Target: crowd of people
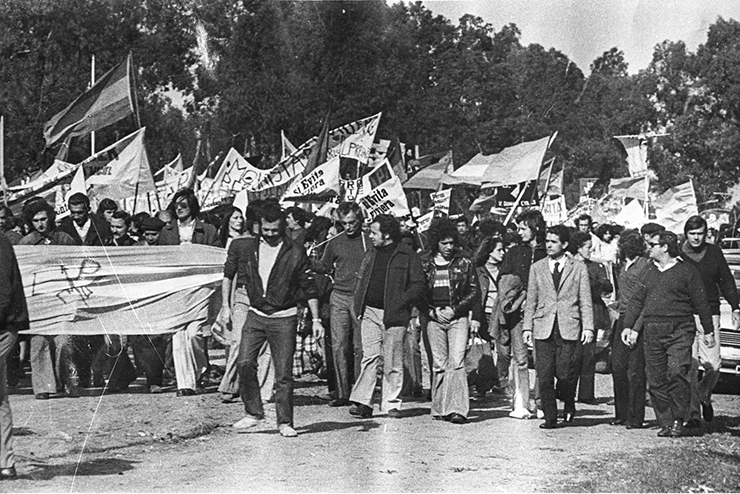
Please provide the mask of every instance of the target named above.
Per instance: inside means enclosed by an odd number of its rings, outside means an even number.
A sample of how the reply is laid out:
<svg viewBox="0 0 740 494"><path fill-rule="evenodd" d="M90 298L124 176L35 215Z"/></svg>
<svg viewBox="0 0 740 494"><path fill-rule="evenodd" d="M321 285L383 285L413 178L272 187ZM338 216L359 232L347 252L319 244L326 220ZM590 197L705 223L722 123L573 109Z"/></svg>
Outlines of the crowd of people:
<svg viewBox="0 0 740 494"><path fill-rule="evenodd" d="M435 217L427 231L417 233L412 222L382 214L366 220L358 203L342 202L329 219L294 206L284 211L276 200L252 201L244 211L230 206L215 216L202 214L195 192L183 188L157 216L128 214L107 198L93 214L87 195L76 193L68 199L69 215L58 221L53 207L41 198L26 201L19 219L6 207L0 207L0 261L3 291L0 301L0 362L7 357L7 375L0 375L0 476L14 476L7 385L14 386L29 362L34 397L78 396L83 387L103 387L106 392L122 392L143 372L149 392L160 393L173 378L179 397L201 393L214 371L208 356L209 338L228 348L224 369L218 369L220 399L226 403L242 400L246 415L232 426L242 432L264 422L264 402L274 401L280 435L294 437L293 382L306 366L327 380L330 407L347 407L350 415L369 419L376 411L373 402L379 374L382 380L378 410L392 418L403 418L403 397L429 398L432 418L460 425L468 420L471 399L495 392L509 397L511 419L543 418L540 428L557 429L572 422L577 415L576 402L595 404L595 365L608 345L614 389L614 426L645 427L646 389L663 437L679 437L700 432L703 420L712 421L711 392L719 376L719 318L720 294L731 305L735 327L740 324L737 287L721 250L708 241L709 227L699 215L686 221L683 239L651 222L637 231L606 224L596 227L588 215L577 218L574 229L561 225L547 227L539 210L524 210L508 226L489 217L471 226L468 217ZM17 335L18 330L28 329L28 316L12 245L80 245L109 247L179 245L190 243L226 248L224 278L212 320L197 320L167 335ZM484 341L493 364L489 379L474 379L465 367L471 341ZM534 360L534 382L530 383L530 360ZM429 370L429 383L422 378L425 363Z"/></svg>

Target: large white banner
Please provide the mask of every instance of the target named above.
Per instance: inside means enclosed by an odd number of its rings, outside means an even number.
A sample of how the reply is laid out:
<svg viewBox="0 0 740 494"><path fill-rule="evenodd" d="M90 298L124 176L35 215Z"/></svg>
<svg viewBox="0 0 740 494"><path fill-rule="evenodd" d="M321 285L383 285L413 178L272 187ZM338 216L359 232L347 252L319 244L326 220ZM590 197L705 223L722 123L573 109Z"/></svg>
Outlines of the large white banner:
<svg viewBox="0 0 740 494"><path fill-rule="evenodd" d="M172 332L182 329L194 321L207 321L209 300L223 278L223 268L226 255L223 249L200 245L141 247L52 246L15 246L28 305L31 327L28 333L49 335L58 334L152 334Z"/></svg>

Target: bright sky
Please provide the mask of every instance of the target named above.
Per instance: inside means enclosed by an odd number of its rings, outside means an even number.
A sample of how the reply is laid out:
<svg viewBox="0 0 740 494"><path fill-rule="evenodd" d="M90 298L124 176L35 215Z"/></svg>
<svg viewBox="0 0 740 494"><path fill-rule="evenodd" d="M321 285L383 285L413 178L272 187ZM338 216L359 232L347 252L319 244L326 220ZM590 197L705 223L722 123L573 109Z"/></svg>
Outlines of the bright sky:
<svg viewBox="0 0 740 494"><path fill-rule="evenodd" d="M705 42L708 27L720 17L740 20L740 0L479 0L424 0L423 4L433 12L445 16L456 24L461 16L468 13L481 17L498 31L502 26L513 22L520 28L522 44L538 43L546 48L555 48L567 55L587 74L592 61L606 51L615 46L624 52L632 74L649 65L655 45L665 40L683 40L690 51L695 51L699 44Z"/></svg>

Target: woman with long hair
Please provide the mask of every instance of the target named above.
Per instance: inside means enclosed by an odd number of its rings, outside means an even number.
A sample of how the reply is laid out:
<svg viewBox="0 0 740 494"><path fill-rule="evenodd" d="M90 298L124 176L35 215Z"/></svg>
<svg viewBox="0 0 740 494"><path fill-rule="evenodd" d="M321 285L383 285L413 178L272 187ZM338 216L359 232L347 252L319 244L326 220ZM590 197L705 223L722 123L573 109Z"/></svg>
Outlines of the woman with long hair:
<svg viewBox="0 0 740 494"><path fill-rule="evenodd" d="M238 207L231 206L226 211L223 217L218 233L220 244L227 249L234 238L238 238L244 235L245 229L245 220L242 212Z"/></svg>

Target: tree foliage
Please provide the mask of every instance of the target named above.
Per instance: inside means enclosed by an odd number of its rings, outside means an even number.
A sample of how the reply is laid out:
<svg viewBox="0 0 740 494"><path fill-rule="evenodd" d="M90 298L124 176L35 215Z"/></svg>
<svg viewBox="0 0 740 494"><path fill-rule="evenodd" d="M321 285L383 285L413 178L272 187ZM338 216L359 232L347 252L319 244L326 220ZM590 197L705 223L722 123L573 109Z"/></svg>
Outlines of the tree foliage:
<svg viewBox="0 0 740 494"><path fill-rule="evenodd" d="M89 82L90 58L95 53L98 77L132 51L137 68L138 101L152 165L157 169L181 151L187 164L195 159L196 142L204 143L200 163L233 146L245 154L262 154L265 166L276 162L281 129L297 144L317 133L329 108L332 127L382 111L380 137L397 137L427 153L452 149L458 167L479 152L486 154L558 131L558 136L550 152L565 169L568 203L577 200L577 178L598 177L597 194L612 177L626 176L627 168L613 135L653 132L668 135L654 140L650 150L651 167L658 176L657 188L667 188L692 177L702 201L740 179L740 23L720 18L708 29L707 40L692 54L680 40L657 44L651 65L636 74L630 74L622 52L615 46L593 61L586 73L556 48L521 44L521 32L513 23L497 30L480 18L468 14L454 22L436 14L419 2L390 4L382 0L315 2L287 2L251 0L8 0L0 4L0 112L6 116L6 161L10 180L27 171L49 166L54 150L43 150L42 125L83 91ZM200 22L207 32L214 68L206 71L198 56L195 27ZM127 119L99 133L98 148L135 129L135 119ZM89 152L89 143L80 138L69 161L82 160Z"/></svg>

